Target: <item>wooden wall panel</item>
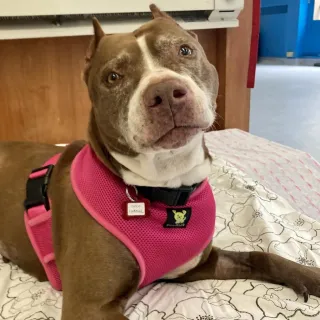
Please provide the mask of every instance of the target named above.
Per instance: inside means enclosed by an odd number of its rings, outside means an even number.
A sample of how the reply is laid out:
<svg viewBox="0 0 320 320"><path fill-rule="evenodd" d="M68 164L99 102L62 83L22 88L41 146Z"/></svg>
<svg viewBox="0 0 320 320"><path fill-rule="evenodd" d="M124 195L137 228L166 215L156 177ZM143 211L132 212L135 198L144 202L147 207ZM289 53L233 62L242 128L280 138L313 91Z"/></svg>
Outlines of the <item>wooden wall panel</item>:
<svg viewBox="0 0 320 320"><path fill-rule="evenodd" d="M214 65L216 65L217 53L217 51L216 30L200 30L196 31L196 33L198 35L198 39L205 51L209 61Z"/></svg>
<svg viewBox="0 0 320 320"><path fill-rule="evenodd" d="M85 85L81 79L81 74L85 53L91 37L66 37L62 38L32 39L4 41L0 41L0 140L22 140L52 143L61 143L86 138L88 117L90 108L90 103ZM244 19L250 9L246 8L241 20L240 28L225 30L205 30L197 31L198 37L206 52L209 59L217 68L220 78L220 86L218 104L219 122L216 129L235 127L247 130L248 126L249 98L249 90L245 88L246 82L249 52L247 51L248 41L250 37L250 22ZM253 0L246 0L246 5Z"/></svg>
<svg viewBox="0 0 320 320"><path fill-rule="evenodd" d="M90 37L32 39L24 40L0 41L0 140L24 140L53 143L60 142L68 142L80 138L86 137L89 107L90 105L85 85L81 79L81 72L84 61L84 57Z"/></svg>
<svg viewBox="0 0 320 320"><path fill-rule="evenodd" d="M217 30L216 38L217 46L217 68L219 73L220 85L220 94L218 100L218 111L219 117L217 127L221 129L238 128L247 131L249 130L250 104L250 89L247 88L247 82L250 50L252 23L252 16L253 0L246 0L244 10L240 13L239 20L241 25L237 28L223 29Z"/></svg>
<svg viewBox="0 0 320 320"><path fill-rule="evenodd" d="M52 143L70 142L75 139L86 138L86 133L90 103L85 85L81 79L81 74L85 53L91 37L67 37L65 38L56 38L0 41L0 88L0 140L22 140ZM216 51L215 30L205 30L197 32L200 39L212 63L215 63Z"/></svg>

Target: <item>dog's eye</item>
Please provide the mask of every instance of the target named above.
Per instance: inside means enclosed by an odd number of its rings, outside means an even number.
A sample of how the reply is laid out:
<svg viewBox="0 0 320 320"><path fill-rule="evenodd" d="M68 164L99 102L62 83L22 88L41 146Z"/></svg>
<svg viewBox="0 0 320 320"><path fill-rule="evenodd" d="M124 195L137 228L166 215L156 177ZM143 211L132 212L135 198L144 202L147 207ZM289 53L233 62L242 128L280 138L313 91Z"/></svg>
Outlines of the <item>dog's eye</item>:
<svg viewBox="0 0 320 320"><path fill-rule="evenodd" d="M108 76L107 79L108 83L112 84L113 83L120 79L120 75L115 72L111 72Z"/></svg>
<svg viewBox="0 0 320 320"><path fill-rule="evenodd" d="M180 49L179 54L183 56L187 56L192 55L193 51L189 46L185 45L181 46Z"/></svg>

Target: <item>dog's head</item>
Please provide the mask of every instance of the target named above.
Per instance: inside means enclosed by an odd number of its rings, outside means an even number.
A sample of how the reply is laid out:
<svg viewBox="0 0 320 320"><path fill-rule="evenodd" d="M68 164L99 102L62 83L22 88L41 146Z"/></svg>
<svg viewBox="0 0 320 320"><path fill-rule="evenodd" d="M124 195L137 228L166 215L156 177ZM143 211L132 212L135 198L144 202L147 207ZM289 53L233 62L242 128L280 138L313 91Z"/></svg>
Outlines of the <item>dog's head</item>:
<svg viewBox="0 0 320 320"><path fill-rule="evenodd" d="M151 9L154 19L131 33L123 34L105 35L97 20L93 20L95 35L87 54L84 76L93 106L91 118L91 131L94 131L109 152L115 151L124 154L135 154L153 152L164 149L169 150L180 148L187 144L213 124L215 117L215 104L218 88L218 77L214 66L210 64L206 57L203 49L197 40L196 35L183 29L171 18L152 4Z"/></svg>

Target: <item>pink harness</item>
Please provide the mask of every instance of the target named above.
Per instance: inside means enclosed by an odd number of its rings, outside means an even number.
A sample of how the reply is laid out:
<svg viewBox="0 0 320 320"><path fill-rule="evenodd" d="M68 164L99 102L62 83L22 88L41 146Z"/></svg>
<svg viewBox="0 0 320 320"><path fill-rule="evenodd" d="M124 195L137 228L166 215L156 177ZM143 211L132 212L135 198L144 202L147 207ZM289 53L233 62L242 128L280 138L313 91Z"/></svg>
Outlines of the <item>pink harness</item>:
<svg viewBox="0 0 320 320"><path fill-rule="evenodd" d="M140 267L140 288L162 277L166 274L187 262L202 252L209 244L213 237L215 222L215 201L208 181L204 181L191 195L186 205L177 207L169 207L159 202L152 202L148 216L125 218L123 216L124 209L128 199L124 182L101 163L88 144L78 154L72 163L71 174L71 180L74 191L82 205L95 220L116 237L132 252ZM25 212L25 222L28 234L34 248L45 270L51 285L58 290L62 289L60 278L54 258L51 228L51 210L47 211L43 206L34 207ZM45 164L55 164L58 158L58 154Z"/></svg>

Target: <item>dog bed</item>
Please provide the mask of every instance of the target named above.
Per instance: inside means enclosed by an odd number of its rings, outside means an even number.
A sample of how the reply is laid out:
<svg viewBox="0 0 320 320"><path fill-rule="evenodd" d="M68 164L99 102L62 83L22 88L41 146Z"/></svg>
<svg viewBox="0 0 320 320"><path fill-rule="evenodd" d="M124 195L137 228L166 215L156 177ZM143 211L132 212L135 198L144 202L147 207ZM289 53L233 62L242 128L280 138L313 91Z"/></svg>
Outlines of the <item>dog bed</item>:
<svg viewBox="0 0 320 320"><path fill-rule="evenodd" d="M320 204L320 166L307 154L279 145L237 130L227 130L206 134L209 149L213 156L212 172L209 178L217 201L217 214L216 229L213 244L219 247L230 250L252 250L272 252L308 266L320 266L320 225L318 221ZM160 283L149 286L141 290L132 297L127 305L126 314L130 320L223 320L239 319L248 320L259 319L263 320L280 319L320 319L320 299L311 296L307 304L290 289L277 285L242 279L226 281L209 280L183 284L170 284ZM52 289L48 283L40 283L11 264L4 264L0 257L0 319L21 320L59 320L61 315L62 294Z"/></svg>

